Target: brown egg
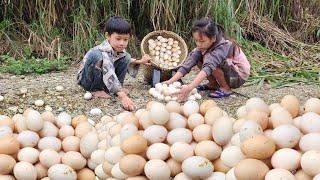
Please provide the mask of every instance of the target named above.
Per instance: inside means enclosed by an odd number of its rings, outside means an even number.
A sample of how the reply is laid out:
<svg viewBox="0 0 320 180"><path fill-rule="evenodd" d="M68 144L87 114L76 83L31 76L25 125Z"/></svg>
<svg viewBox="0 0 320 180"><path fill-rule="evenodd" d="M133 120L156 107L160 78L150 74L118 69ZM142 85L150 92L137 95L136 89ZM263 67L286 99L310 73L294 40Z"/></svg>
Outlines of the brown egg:
<svg viewBox="0 0 320 180"><path fill-rule="evenodd" d="M61 140L62 140L67 137L70 136L74 136L74 128L72 126L68 125L65 125L61 127L59 131L59 136Z"/></svg>
<svg viewBox="0 0 320 180"><path fill-rule="evenodd" d="M216 106L214 107L212 107L209 109L207 111L204 118L205 118L205 124L212 125L213 125L213 122L223 116L223 110L220 108Z"/></svg>
<svg viewBox="0 0 320 180"><path fill-rule="evenodd" d="M181 163L171 158L166 161L166 162L169 167L171 172L171 176L173 177L182 172L181 165Z"/></svg>
<svg viewBox="0 0 320 180"><path fill-rule="evenodd" d="M231 168L225 165L220 158L218 160L217 158L214 162L213 160L214 170L216 172L220 172L227 173Z"/></svg>
<svg viewBox="0 0 320 180"><path fill-rule="evenodd" d="M207 124L202 124L193 129L192 133L193 135L193 137L196 142L200 142L206 140L211 140L213 139L212 134L212 126L211 126Z"/></svg>
<svg viewBox="0 0 320 180"><path fill-rule="evenodd" d="M209 109L216 106L216 103L212 100L205 100L202 104L201 102L200 109L200 113L204 116L208 110Z"/></svg>
<svg viewBox="0 0 320 180"><path fill-rule="evenodd" d="M129 154L121 158L121 159L119 163L120 170L127 175L132 176L136 176L142 173L144 169L145 163L146 165L146 160L142 157L138 155L133 154Z"/></svg>
<svg viewBox="0 0 320 180"><path fill-rule="evenodd" d="M2 175L6 175L11 173L16 163L16 160L12 157L8 155L4 154L0 154L0 174Z"/></svg>
<svg viewBox="0 0 320 180"><path fill-rule="evenodd" d="M287 95L283 97L280 104L281 104L281 106L288 110L291 115L293 118L297 117L297 116L299 113L300 108L300 104L298 98L293 95Z"/></svg>
<svg viewBox="0 0 320 180"><path fill-rule="evenodd" d="M146 180L148 179L144 176L136 176L134 177L130 177L125 180ZM109 180L109 179L108 178L108 180Z"/></svg>
<svg viewBox="0 0 320 180"><path fill-rule="evenodd" d="M170 113L174 112L177 113L181 113L181 107L179 103L175 101L170 101L166 104L166 108Z"/></svg>
<svg viewBox="0 0 320 180"><path fill-rule="evenodd" d="M80 138L75 136L70 136L66 137L65 139L63 139L62 143L62 147L65 152L71 151L75 151L79 152L80 150Z"/></svg>
<svg viewBox="0 0 320 180"><path fill-rule="evenodd" d="M147 140L143 137L139 135L134 135L125 140L121 145L121 149L125 152L129 154L137 154L141 153L147 149Z"/></svg>
<svg viewBox="0 0 320 180"><path fill-rule="evenodd" d="M255 121L259 124L260 124L261 128L264 130L268 127L269 119L268 114L266 112L257 110L258 109L253 109L249 111L246 116L246 119L250 120L254 120Z"/></svg>
<svg viewBox="0 0 320 180"><path fill-rule="evenodd" d="M37 178L40 179L45 177L49 174L47 174L48 168L47 168L44 166L40 163L40 162L36 164L35 167L37 171Z"/></svg>
<svg viewBox="0 0 320 180"><path fill-rule="evenodd" d="M16 180L14 176L10 175L1 175L0 173L0 179L3 180Z"/></svg>
<svg viewBox="0 0 320 180"><path fill-rule="evenodd" d="M109 130L109 134L113 137L117 135L119 135L120 132L122 127L121 124L116 124L112 126L112 128L111 126Z"/></svg>
<svg viewBox="0 0 320 180"><path fill-rule="evenodd" d="M201 114L197 113L195 113L189 116L187 121L189 129L192 130L196 127L202 124L204 124L204 118Z"/></svg>
<svg viewBox="0 0 320 180"><path fill-rule="evenodd" d="M110 176L111 176L111 172L114 165L107 161L104 161L102 164L102 168L105 174L109 175Z"/></svg>
<svg viewBox="0 0 320 180"><path fill-rule="evenodd" d="M55 123L56 119L55 115L50 111L46 111L42 113L41 116L42 120L44 121L48 121L52 123Z"/></svg>
<svg viewBox="0 0 320 180"><path fill-rule="evenodd" d="M85 121L86 122L82 122L77 125L75 129L75 136L79 137L80 138L84 136L86 134L91 131L93 127L92 126L89 122Z"/></svg>
<svg viewBox="0 0 320 180"><path fill-rule="evenodd" d="M86 164L87 161L86 160L79 152L72 151L68 151L70 152L67 152L62 156L61 161L63 164L70 166L70 167L75 170L79 170L83 168Z"/></svg>
<svg viewBox="0 0 320 180"><path fill-rule="evenodd" d="M237 179L238 180L263 180L265 176L269 170L268 166L267 166L261 161L254 159L245 159L241 161L235 166L234 173Z"/></svg>
<svg viewBox="0 0 320 180"><path fill-rule="evenodd" d="M206 140L199 142L196 146L195 151L194 149L195 155L204 157L211 161L215 160L216 159L221 155L222 149L219 145L218 145L213 141Z"/></svg>
<svg viewBox="0 0 320 180"><path fill-rule="evenodd" d="M91 169L87 168L84 168L80 170L77 172L77 179L80 180L94 180L96 179L95 174Z"/></svg>
<svg viewBox="0 0 320 180"><path fill-rule="evenodd" d="M139 128L139 120L135 115L130 113L131 114L126 115L123 119L122 117L121 125L124 126L125 124L132 123L138 128Z"/></svg>
<svg viewBox="0 0 320 180"><path fill-rule="evenodd" d="M253 137L246 140L241 144L241 149L244 154L245 155L249 158L261 159L265 159L271 157L274 152L276 147L274 142L269 138L263 135L254 135Z"/></svg>
<svg viewBox="0 0 320 180"><path fill-rule="evenodd" d="M5 117L5 118L0 120L0 126L9 126L12 130L13 132L14 130L14 126L15 128L14 122L11 118L7 117Z"/></svg>
<svg viewBox="0 0 320 180"><path fill-rule="evenodd" d="M309 99L305 102L304 107L305 112L314 112L320 115L320 99L318 98L311 98Z"/></svg>
<svg viewBox="0 0 320 180"><path fill-rule="evenodd" d="M154 101L149 101L146 105L146 110L150 111L152 104L156 102Z"/></svg>
<svg viewBox="0 0 320 180"><path fill-rule="evenodd" d="M16 138L9 136L5 136L0 138L0 154L6 154L10 155L15 154L19 151L19 147L20 147L19 143Z"/></svg>
<svg viewBox="0 0 320 180"><path fill-rule="evenodd" d="M87 121L87 117L84 115L79 115L75 116L72 120L71 125L74 127L72 128L76 128L78 124L82 122L86 122Z"/></svg>
<svg viewBox="0 0 320 180"><path fill-rule="evenodd" d="M293 120L291 115L285 108L281 107L274 109L271 113L270 119L272 123L274 129L275 128L283 124L293 124Z"/></svg>
<svg viewBox="0 0 320 180"><path fill-rule="evenodd" d="M22 114L17 114L13 116L12 119L15 123L15 132L18 133L22 132L23 131L27 130L27 126L25 118Z"/></svg>
<svg viewBox="0 0 320 180"><path fill-rule="evenodd" d="M310 176L301 169L299 170L294 174L296 179L297 180L312 180L312 176Z"/></svg>

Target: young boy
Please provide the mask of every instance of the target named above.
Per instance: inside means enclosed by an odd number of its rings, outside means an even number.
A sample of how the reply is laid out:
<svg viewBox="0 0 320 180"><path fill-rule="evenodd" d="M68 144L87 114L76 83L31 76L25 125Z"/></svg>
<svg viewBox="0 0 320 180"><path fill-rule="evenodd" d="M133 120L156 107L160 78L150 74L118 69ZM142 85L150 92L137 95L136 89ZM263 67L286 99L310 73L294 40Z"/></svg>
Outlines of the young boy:
<svg viewBox="0 0 320 180"><path fill-rule="evenodd" d="M127 95L128 91L122 87L127 71L132 77L136 77L137 72L140 64L149 65L150 56L146 55L139 60L133 59L125 50L128 45L131 33L131 26L126 20L121 17L111 17L107 22L105 27L106 29L106 40L99 45L89 50L83 58L83 66L78 73L77 79L79 85L83 87L86 91L90 91L94 97L111 98L110 94L118 96L124 108L125 109L131 111L135 109L135 104Z"/></svg>

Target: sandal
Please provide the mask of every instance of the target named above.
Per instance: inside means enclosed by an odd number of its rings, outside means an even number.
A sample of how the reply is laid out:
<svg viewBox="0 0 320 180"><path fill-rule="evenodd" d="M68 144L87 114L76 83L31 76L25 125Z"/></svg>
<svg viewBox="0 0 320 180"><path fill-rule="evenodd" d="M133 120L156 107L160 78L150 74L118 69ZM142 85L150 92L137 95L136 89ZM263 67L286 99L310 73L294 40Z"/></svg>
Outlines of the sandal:
<svg viewBox="0 0 320 180"><path fill-rule="evenodd" d="M204 91L213 90L215 89L210 87L206 84L202 84L204 85L199 85L195 88L199 91Z"/></svg>
<svg viewBox="0 0 320 180"><path fill-rule="evenodd" d="M228 97L234 93L232 92L228 93L223 91L224 90L219 89L215 91L208 94L209 97L214 98L219 98Z"/></svg>

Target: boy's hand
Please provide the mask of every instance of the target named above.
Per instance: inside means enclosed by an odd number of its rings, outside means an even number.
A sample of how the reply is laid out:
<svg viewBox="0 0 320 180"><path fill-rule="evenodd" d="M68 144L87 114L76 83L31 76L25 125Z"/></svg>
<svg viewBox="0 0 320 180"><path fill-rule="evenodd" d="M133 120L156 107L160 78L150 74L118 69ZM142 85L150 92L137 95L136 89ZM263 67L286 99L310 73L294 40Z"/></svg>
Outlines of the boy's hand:
<svg viewBox="0 0 320 180"><path fill-rule="evenodd" d="M121 101L122 105L125 110L132 111L136 109L134 102L128 97L124 97L120 99L122 100Z"/></svg>
<svg viewBox="0 0 320 180"><path fill-rule="evenodd" d="M151 59L151 57L147 54L146 54L141 58L140 63L146 65L151 65L150 61Z"/></svg>

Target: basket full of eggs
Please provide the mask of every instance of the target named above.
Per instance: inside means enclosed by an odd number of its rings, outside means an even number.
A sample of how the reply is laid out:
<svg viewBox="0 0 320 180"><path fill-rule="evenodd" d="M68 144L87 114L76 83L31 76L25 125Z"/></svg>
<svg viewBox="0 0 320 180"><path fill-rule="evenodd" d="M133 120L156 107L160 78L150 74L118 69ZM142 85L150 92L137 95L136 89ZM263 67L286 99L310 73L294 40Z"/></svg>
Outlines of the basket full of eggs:
<svg viewBox="0 0 320 180"><path fill-rule="evenodd" d="M176 69L186 58L188 54L188 49L186 44L184 40L180 36L173 32L162 30L154 31L146 35L143 39L141 43L141 50L142 54L147 54L151 56L151 64L155 67L161 70L166 71Z"/></svg>

